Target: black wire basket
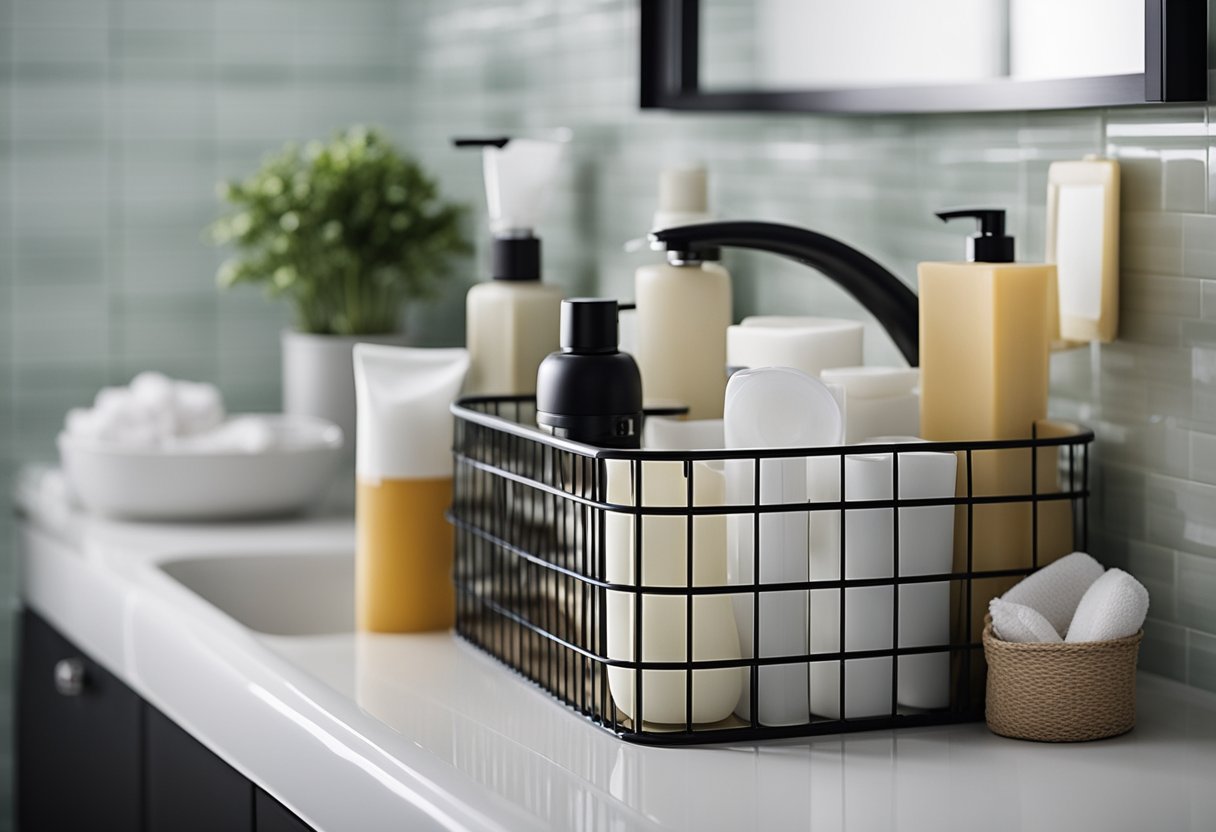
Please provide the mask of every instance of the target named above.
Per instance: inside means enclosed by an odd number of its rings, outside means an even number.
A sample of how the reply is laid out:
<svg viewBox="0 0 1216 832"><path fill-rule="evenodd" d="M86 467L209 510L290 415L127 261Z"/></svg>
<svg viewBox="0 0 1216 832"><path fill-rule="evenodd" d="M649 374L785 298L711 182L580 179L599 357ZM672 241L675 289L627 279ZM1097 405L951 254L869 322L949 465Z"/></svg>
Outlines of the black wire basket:
<svg viewBox="0 0 1216 832"><path fill-rule="evenodd" d="M1090 431L1066 422L1039 422L1028 440L983 442L899 442L800 449L663 451L607 450L553 437L535 428L535 401L527 397L478 397L454 403L455 491L450 517L456 531L457 632L601 727L628 741L672 745L754 740L982 719L984 664L980 635L988 601L1039 566L1086 545ZM765 493L774 476L794 485L805 468L805 489L789 502Z"/></svg>

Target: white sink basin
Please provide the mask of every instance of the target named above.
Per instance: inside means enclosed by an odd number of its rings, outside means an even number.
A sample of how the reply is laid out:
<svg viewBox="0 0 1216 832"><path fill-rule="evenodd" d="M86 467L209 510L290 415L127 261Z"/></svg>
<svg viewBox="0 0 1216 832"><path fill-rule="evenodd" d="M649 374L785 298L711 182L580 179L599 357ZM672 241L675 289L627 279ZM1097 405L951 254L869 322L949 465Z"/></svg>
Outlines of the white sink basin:
<svg viewBox="0 0 1216 832"><path fill-rule="evenodd" d="M186 558L162 562L159 567L169 576L244 626L258 633L283 636L305 636L352 632L354 628L354 560L352 555L321 554L317 555L247 555Z"/></svg>

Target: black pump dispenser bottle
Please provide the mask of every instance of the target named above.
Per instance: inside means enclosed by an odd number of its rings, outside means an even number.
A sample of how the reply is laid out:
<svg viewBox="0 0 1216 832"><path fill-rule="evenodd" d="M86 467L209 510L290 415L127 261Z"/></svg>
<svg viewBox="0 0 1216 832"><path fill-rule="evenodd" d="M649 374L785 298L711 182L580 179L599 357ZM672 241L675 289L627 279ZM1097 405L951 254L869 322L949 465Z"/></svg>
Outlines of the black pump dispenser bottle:
<svg viewBox="0 0 1216 832"><path fill-rule="evenodd" d="M640 373L632 356L618 350L618 305L614 299L577 298L563 300L561 306L560 351L551 354L541 363L537 378L537 423L556 436L601 447L635 449L640 447L642 419L642 389Z"/></svg>

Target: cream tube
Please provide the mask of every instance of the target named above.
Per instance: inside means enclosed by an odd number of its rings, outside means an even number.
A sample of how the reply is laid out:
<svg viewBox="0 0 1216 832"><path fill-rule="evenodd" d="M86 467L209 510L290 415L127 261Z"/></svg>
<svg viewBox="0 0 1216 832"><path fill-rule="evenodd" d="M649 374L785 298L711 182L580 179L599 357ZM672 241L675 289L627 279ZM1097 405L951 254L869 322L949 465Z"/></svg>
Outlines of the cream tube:
<svg viewBox="0 0 1216 832"><path fill-rule="evenodd" d="M453 560L453 532L444 515L451 502L453 474L451 401L458 395L469 363L465 349L420 349L362 344L353 347L357 412L356 493L356 622L358 630L378 632L406 632L446 629L454 623L455 595L451 576Z"/></svg>

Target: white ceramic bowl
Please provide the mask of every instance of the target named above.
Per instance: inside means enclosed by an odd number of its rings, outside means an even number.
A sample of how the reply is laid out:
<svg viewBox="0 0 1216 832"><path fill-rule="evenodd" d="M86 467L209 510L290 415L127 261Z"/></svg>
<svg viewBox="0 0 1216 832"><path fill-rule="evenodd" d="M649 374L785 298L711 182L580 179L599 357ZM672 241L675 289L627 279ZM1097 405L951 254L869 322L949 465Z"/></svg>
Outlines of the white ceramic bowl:
<svg viewBox="0 0 1216 832"><path fill-rule="evenodd" d="M122 519L157 520L207 520L238 519L295 513L311 506L324 495L340 463L343 440L341 428L320 418L277 415L245 415L235 418L254 421L269 440L268 447L257 450L218 450L207 446L164 448L129 448L60 433L58 440L61 463L68 481L82 505L92 512Z"/></svg>

